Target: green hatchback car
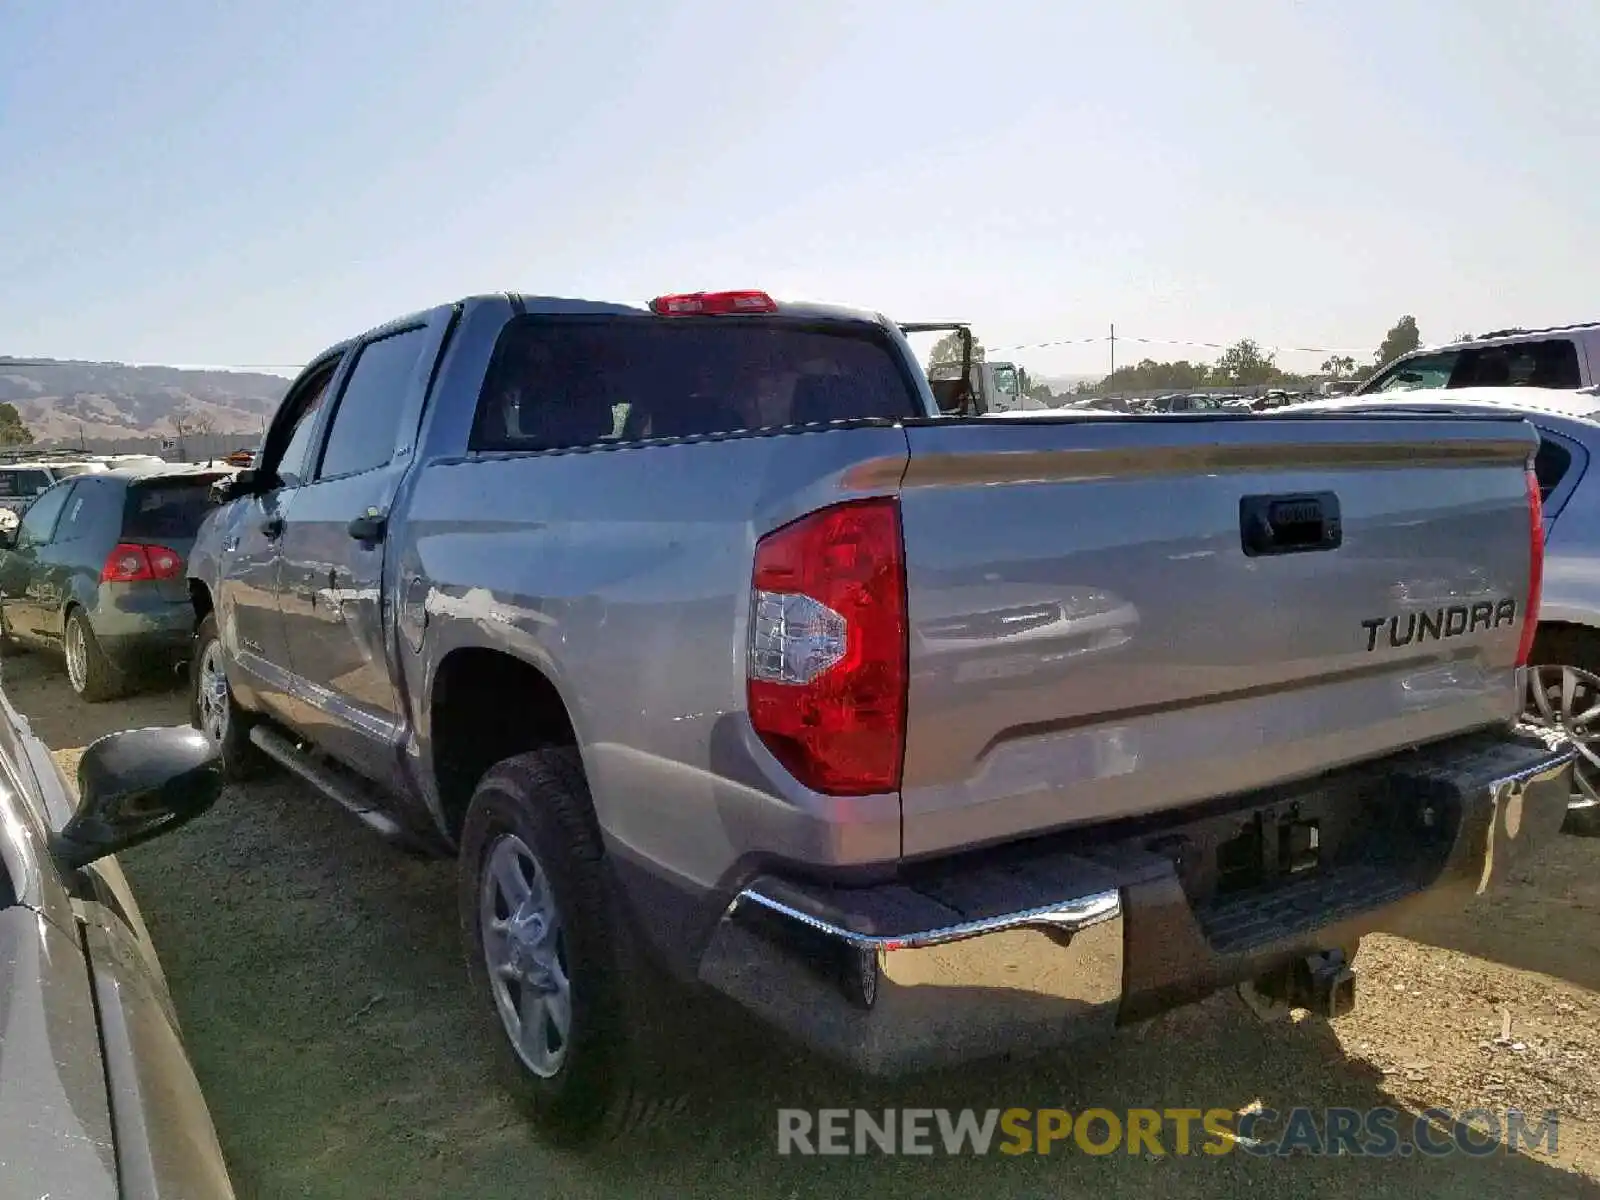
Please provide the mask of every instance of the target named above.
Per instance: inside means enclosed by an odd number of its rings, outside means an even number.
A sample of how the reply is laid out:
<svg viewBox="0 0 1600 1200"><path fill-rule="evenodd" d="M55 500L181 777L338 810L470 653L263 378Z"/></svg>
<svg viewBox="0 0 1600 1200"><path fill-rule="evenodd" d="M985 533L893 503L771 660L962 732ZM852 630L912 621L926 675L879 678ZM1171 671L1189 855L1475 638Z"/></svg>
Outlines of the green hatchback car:
<svg viewBox="0 0 1600 1200"><path fill-rule="evenodd" d="M0 528L0 635L8 647L35 648L62 653L70 686L83 700L94 702L115 698L141 680L163 674L169 679L188 657L194 622L185 576L187 558L200 524L211 505L210 486L229 472L194 467L166 466L155 469L124 469L79 476L54 484L31 504L14 534Z"/></svg>

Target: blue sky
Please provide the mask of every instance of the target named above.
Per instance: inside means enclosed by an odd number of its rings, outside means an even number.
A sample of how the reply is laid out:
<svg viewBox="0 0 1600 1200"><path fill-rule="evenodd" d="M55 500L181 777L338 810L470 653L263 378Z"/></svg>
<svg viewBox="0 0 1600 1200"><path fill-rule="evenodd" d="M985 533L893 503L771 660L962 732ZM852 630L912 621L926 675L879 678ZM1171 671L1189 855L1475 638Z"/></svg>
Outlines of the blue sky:
<svg viewBox="0 0 1600 1200"><path fill-rule="evenodd" d="M747 286L877 308L901 319L969 319L990 346L1098 336L1114 321L1120 336L1372 350L1398 314L1415 313L1428 340L1498 326L1600 318L1600 7L1590 0L1312 3L828 3L357 3L0 3L0 353L183 363L298 364L325 344L401 313L476 291L508 289L641 301L664 291ZM1093 344L1017 352L1038 373L1103 371L1107 347ZM1205 348L1122 342L1117 357L1215 357ZM1286 366L1321 359L1283 353Z"/></svg>

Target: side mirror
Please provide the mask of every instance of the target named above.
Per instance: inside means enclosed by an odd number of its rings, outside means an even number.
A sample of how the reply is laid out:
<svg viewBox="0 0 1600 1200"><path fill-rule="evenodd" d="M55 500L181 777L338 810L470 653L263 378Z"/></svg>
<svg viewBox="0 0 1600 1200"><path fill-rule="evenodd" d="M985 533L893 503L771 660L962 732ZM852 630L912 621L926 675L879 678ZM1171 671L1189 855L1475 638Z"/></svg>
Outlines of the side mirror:
<svg viewBox="0 0 1600 1200"><path fill-rule="evenodd" d="M77 772L80 803L76 814L51 841L52 856L64 871L74 870L181 826L212 807L223 787L223 774L219 753L211 741L198 731L187 727L137 729L102 736L83 751Z"/></svg>
<svg viewBox="0 0 1600 1200"><path fill-rule="evenodd" d="M0 550L10 550L16 548L17 526L0 526Z"/></svg>
<svg viewBox="0 0 1600 1200"><path fill-rule="evenodd" d="M226 503L239 498L255 494L261 490L260 476L255 468L247 468L239 471L230 477L217 480L210 488L210 498L215 503Z"/></svg>

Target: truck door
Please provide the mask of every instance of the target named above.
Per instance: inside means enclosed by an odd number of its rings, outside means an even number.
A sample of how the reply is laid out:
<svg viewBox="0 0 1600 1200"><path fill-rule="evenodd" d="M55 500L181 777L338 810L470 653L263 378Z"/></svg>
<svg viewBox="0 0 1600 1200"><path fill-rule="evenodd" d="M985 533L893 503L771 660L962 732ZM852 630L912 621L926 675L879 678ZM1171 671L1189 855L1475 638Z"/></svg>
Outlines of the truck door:
<svg viewBox="0 0 1600 1200"><path fill-rule="evenodd" d="M308 483L297 492L284 532L281 607L290 660L297 679L294 725L335 758L380 784L395 785L402 779L399 746L405 734L404 712L385 635L384 554L388 512L407 466L425 391L453 311L445 308L408 324L381 331L360 344L332 406L329 423Z"/></svg>
<svg viewBox="0 0 1600 1200"><path fill-rule="evenodd" d="M255 472L262 485L257 492L235 502L221 519L227 523L220 532L217 610L220 636L234 665L246 678L233 680L255 694L264 707L283 717L287 712L292 677L279 603L283 532L288 509L303 484L328 393L341 359L336 354L313 365L290 389L265 439Z"/></svg>

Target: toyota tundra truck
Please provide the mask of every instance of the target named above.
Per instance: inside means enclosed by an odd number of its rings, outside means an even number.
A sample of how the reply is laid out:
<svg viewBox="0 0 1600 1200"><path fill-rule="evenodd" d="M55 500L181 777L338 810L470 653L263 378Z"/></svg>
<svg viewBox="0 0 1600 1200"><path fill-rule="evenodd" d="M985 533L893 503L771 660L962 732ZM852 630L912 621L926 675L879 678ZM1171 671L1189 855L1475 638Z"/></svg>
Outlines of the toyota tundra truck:
<svg viewBox="0 0 1600 1200"><path fill-rule="evenodd" d="M1238 987L1259 1003L1340 1015L1356 997L1351 959L1360 938L1406 908L1479 893L1561 827L1572 752L1515 727L1538 602L1542 542L1534 431L1517 419L1363 414L1043 414L1004 421L942 410L897 324L871 313L723 292L667 295L641 307L507 294L477 297L403 318L328 349L291 385L253 467L222 483L187 567L196 623L192 713L236 778L275 762L400 844L459 860L458 915L480 1016L515 1086L545 1130L577 1141L652 1114L685 1078L666 1053L698 1042L662 1033L698 1009L686 992L719 992L813 1049L870 1074L1054 1046Z"/></svg>

